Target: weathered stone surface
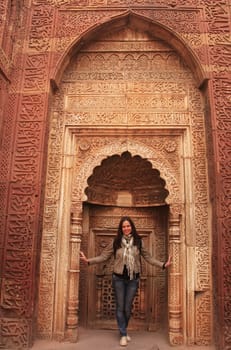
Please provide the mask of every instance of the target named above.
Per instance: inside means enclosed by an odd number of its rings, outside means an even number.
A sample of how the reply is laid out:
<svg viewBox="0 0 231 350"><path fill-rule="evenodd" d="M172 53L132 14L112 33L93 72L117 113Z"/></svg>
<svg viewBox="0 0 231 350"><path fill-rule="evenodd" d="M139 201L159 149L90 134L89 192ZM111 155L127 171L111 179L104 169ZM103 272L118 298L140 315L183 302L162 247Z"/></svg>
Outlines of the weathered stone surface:
<svg viewBox="0 0 231 350"><path fill-rule="evenodd" d="M231 314L230 309L230 177L230 85L231 56L230 51L230 7L227 0L167 1L131 0L35 0L28 2L6 0L0 4L0 187L1 193L0 216L0 271L1 293L0 318L0 347L15 348L29 347L35 337L77 340L79 323L84 317L87 325L88 318L78 305L86 306L89 289L80 269L78 257L81 245L93 253L94 244L104 245L88 233L88 223L115 230L119 215L130 210L149 233L142 232L153 245L153 251L167 251L174 256L168 280L154 271L154 277L163 288L158 291L144 283L136 305L137 315L146 313L145 293L150 294L157 305L150 313L149 328L162 326L160 314L162 306L168 310L169 339L172 344L207 345L216 337L219 349L227 349L231 346L230 331ZM167 226L163 228L157 218L151 224L145 210L163 206L166 211L158 214L164 219L168 209ZM97 285L97 292L92 300L97 302L97 315L105 311L100 298L111 286L102 279ZM88 213L91 206L96 209L98 204L106 209L91 218ZM119 213L106 212L108 207L116 207ZM103 328L105 318L97 323Z"/></svg>

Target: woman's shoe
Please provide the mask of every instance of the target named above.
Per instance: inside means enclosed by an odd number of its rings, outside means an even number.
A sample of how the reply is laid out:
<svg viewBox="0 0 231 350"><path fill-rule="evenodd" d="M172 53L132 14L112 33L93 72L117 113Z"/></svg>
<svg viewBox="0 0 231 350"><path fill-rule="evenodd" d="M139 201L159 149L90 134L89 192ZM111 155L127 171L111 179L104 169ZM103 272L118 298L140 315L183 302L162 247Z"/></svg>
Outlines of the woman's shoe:
<svg viewBox="0 0 231 350"><path fill-rule="evenodd" d="M128 334L127 337L126 337L128 342L132 341L131 340L131 338Z"/></svg>
<svg viewBox="0 0 231 350"><path fill-rule="evenodd" d="M127 346L127 336L122 336L120 339L120 346Z"/></svg>

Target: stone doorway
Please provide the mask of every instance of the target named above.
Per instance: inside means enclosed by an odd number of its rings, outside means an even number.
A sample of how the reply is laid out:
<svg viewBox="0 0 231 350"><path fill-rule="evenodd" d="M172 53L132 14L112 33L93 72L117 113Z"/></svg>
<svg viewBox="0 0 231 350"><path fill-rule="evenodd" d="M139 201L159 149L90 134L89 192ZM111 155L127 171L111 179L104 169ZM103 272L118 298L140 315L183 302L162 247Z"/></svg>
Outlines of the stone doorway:
<svg viewBox="0 0 231 350"><path fill-rule="evenodd" d="M82 246L87 248L87 256L93 256L98 255L111 239L115 237L119 220L121 216L128 215L132 217L136 225L137 229L150 253L162 261L166 260L167 252L168 206L158 207L135 208L127 207L108 207L96 205L85 204L83 212L83 227ZM101 264L94 267L86 268L82 265L80 276L80 294L79 298L80 302L80 324L90 328L103 329L116 329L114 295L111 283L111 279L113 264L113 256L107 263ZM149 265L142 259L142 273L140 281L140 286L134 302L133 313L130 323L130 329L135 330L147 330L154 331L161 328L162 329L166 326L167 306L167 274L163 270Z"/></svg>
<svg viewBox="0 0 231 350"><path fill-rule="evenodd" d="M38 336L63 340L77 341L78 337L80 275L79 252L83 237L83 203L87 202L94 205L138 207L152 207L156 205L169 205L168 249L175 261L168 276L168 318L169 338L171 344L207 344L211 342L212 334L211 240L205 133L204 108L201 94L196 85L192 72L179 55L163 38L156 38L149 21L130 16L114 30L103 31L90 43L75 50L61 77L60 85L54 96L50 112L50 127L42 237L38 313ZM104 166L108 159L122 158L126 154L134 164L134 158L140 157L148 172L157 182L148 182L152 187L150 191L137 181L133 181L140 189L131 193L130 188L103 187L103 183L93 182L97 177L92 176L100 170L105 169L103 175L108 185L111 178L110 167ZM126 180L126 176L116 183Z"/></svg>

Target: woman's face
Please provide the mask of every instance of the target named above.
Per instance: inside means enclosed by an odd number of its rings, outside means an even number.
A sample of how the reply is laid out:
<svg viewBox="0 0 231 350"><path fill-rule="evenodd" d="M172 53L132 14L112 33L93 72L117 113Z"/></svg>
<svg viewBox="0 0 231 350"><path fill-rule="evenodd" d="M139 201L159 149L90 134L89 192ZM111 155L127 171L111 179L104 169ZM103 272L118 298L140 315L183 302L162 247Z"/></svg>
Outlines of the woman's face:
<svg viewBox="0 0 231 350"><path fill-rule="evenodd" d="M132 229L131 225L129 221L125 220L122 224L122 231L124 235L128 235L131 234L132 230Z"/></svg>

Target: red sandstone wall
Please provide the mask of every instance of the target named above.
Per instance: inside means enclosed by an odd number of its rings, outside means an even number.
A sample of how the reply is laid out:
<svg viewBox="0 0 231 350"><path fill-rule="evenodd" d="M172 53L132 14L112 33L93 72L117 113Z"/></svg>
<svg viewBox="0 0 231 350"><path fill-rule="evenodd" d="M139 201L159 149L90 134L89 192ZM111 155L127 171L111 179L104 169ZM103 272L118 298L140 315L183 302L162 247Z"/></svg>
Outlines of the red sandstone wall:
<svg viewBox="0 0 231 350"><path fill-rule="evenodd" d="M0 8L0 102L1 133L0 176L1 199L0 204L0 273L1 291L0 320L0 347L12 348L30 346L33 337L34 319L36 312L36 262L38 258L40 231L40 223L45 152L45 134L48 124L47 117L48 101L50 89L50 79L53 75L59 59L66 54L70 44L91 28L129 10L165 25L185 39L198 56L209 77L208 88L205 88L208 101L207 110L208 139L210 143L208 149L214 218L213 226L214 244L213 260L215 281L215 298L219 329L217 333L219 349L226 350L231 348L231 272L230 213L231 157L230 153L231 139L231 79L230 0L157 0L154 7L152 0L47 0L19 1L1 1Z"/></svg>

